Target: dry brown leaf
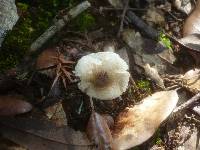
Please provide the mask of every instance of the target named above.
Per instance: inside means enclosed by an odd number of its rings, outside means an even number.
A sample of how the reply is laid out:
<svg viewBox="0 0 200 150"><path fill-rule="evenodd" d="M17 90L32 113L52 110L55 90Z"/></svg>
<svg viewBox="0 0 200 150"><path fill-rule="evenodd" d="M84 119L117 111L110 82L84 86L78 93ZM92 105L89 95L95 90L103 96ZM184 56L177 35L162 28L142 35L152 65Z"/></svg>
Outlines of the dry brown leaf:
<svg viewBox="0 0 200 150"><path fill-rule="evenodd" d="M32 105L29 103L25 101L24 102L24 97L19 95L3 95L5 96L0 96L0 116L10 116L24 113L28 112L32 109Z"/></svg>
<svg viewBox="0 0 200 150"><path fill-rule="evenodd" d="M103 116L93 111L90 117L87 127L87 131L88 136L95 144L98 148L96 149L101 150L108 150L113 148L112 142L112 136L110 130L106 121Z"/></svg>
<svg viewBox="0 0 200 150"><path fill-rule="evenodd" d="M172 67L173 62L175 61L175 57L171 51L172 51L171 49L167 49L154 53L156 48L156 46L153 47L155 48L148 48L148 53L146 52L144 47L147 46L148 43L145 41L144 40L140 34L135 32L134 30L129 29L125 30L124 29L123 35L122 33L123 39L127 45L129 45L131 49L133 52L134 61L136 65L142 67L140 68L144 68L145 63L152 64L154 67L161 75L167 72L168 73L172 72L172 69L174 73L175 72L178 71L173 68L175 67ZM150 43L153 43L152 40ZM151 44L153 45L155 44Z"/></svg>
<svg viewBox="0 0 200 150"><path fill-rule="evenodd" d="M8 118L0 119L0 132L3 136L3 137L7 138L24 147L30 150L37 150L35 149L42 150L69 150L73 149L80 150L90 150L92 145L91 144L88 140L86 135L83 133L78 131L74 131L74 130L66 126L58 127L53 123L49 121L43 120L40 118L36 118L32 117L28 118L21 118L17 117L19 118Z"/></svg>
<svg viewBox="0 0 200 150"><path fill-rule="evenodd" d="M135 146L141 144L150 138L155 132L161 123L168 117L175 107L178 101L178 95L175 89L170 91L165 91L157 92L150 96L144 99L141 104L136 105L132 107L128 108L119 114L116 120L114 132L113 130L113 141L115 149L120 150L124 150Z"/></svg>

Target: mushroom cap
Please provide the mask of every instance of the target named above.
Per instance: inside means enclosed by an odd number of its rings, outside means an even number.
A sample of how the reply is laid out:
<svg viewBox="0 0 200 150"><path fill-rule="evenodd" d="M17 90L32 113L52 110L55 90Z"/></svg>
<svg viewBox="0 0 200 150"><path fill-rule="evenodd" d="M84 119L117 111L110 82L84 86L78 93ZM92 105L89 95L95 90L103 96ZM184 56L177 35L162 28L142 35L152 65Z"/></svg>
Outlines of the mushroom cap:
<svg viewBox="0 0 200 150"><path fill-rule="evenodd" d="M81 91L92 97L102 100L111 100L118 97L124 92L125 92L128 86L129 79L130 75L128 71L128 66L124 60L117 54L113 52L100 52L96 53L93 53L82 57L78 62L75 68L75 75L79 77L80 79L78 86Z"/></svg>

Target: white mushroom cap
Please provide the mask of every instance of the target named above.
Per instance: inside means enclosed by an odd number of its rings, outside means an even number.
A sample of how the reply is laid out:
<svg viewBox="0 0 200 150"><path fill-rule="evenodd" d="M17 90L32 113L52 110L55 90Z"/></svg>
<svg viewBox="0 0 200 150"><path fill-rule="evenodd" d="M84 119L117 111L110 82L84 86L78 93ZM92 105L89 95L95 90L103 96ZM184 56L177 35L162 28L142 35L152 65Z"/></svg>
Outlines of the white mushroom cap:
<svg viewBox="0 0 200 150"><path fill-rule="evenodd" d="M75 68L75 75L79 77L81 81L78 85L79 89L84 92L88 95L95 98L102 100L111 100L118 97L124 92L125 92L128 86L129 79L130 75L128 71L128 66L124 60L117 54L113 52L100 52L96 53L93 53L82 57L78 62Z"/></svg>

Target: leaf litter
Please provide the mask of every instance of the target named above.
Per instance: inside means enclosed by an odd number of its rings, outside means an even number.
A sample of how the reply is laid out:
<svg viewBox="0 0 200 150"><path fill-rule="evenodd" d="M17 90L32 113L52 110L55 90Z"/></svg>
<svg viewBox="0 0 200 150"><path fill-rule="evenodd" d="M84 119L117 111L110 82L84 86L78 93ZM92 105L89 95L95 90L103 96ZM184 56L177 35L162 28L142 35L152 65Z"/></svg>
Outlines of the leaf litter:
<svg viewBox="0 0 200 150"><path fill-rule="evenodd" d="M128 149L140 145L138 148L150 149L155 146L164 146L168 148L176 149L186 148L191 145L192 150L195 148L194 143L187 143L187 138L197 139L198 128L194 127L199 125L199 118L195 115L188 112L190 110L196 110L192 108L199 104L198 99L188 107L182 108L174 114L173 110L179 110L179 106L186 104L189 98L184 97L186 102L178 101L180 96L179 91L187 89L185 92L190 96L198 97L199 89L199 67L197 62L196 69L192 66L186 70L182 70L181 66L177 66L176 61L182 57L176 54L182 51L175 46L180 45L187 49L198 62L199 49L199 41L196 24L198 28L198 17L193 17L198 15L199 0L197 6L189 16L183 28L183 38L177 37L178 40L172 41L172 46L165 42L167 37L156 40L153 38L149 39L141 33L142 27L138 32L137 28L134 28L129 20L133 12L129 12L135 8L123 7L123 2L119 0L109 0L108 2L115 8L106 7L101 9L101 15L95 12L99 17L99 26L103 21L100 19L108 19L108 25L99 30L103 35L94 39L90 39L87 35L94 31L85 34L87 40L83 39L82 36L77 39L77 33L69 34L63 36L61 32L57 34L64 39L55 45L59 48L59 57L57 52L54 47L50 59L46 56L45 51L53 48L44 48L42 55L45 57L40 58L45 67L40 68L36 70L36 75L30 78L19 79L20 74L16 73L12 79L7 75L8 80L1 80L0 85L0 108L2 115L11 116L16 117L1 117L0 122L0 132L2 136L28 149L50 150L79 149ZM80 80L73 76L74 65L67 66L65 62L75 62L83 56L87 54L102 51L100 43L110 43L107 41L116 41L115 50L110 49L119 54L128 62L132 80L129 84L128 90L119 97L110 101L103 102L97 99L94 100L94 108L89 108L88 97L77 88L77 84ZM142 16L150 16L146 19L148 28L145 28L144 33L148 29L153 29L158 26L161 26L167 30L167 25L175 25L163 21L168 18L164 16L163 9L165 3L161 4L152 2L148 2L147 12L142 12ZM148 79L152 85L152 93L147 97L141 97L137 85L134 80ZM31 103L24 101L27 97L26 90L22 91L18 89L23 86L38 89L32 95L35 102ZM118 27L117 18L122 18L125 25L120 39L116 39L116 35L110 32L116 31ZM181 19L177 18L176 10L168 9L167 14L174 19L177 25ZM5 94L13 95L13 91L19 95L22 95L23 99L6 100ZM162 135L160 138L162 144L152 143L152 138L156 138L156 130ZM128 6L134 6L143 8L139 2L130 2ZM191 8L184 8L176 7L187 14ZM110 18L114 19L113 15L117 16L115 22L110 23ZM128 10L127 16L121 16L121 10L126 13ZM52 74L50 75L40 73L47 70ZM43 113L36 117L35 116L41 109ZM183 119L187 120L184 124L180 124ZM174 88L167 85L170 81ZM190 124L193 127L187 128L186 124ZM5 84L9 80L9 87ZM97 5L102 6L101 1ZM149 144L143 144L146 140ZM52 61L49 65L47 61ZM180 105L175 108L177 103ZM27 114L20 115L22 112ZM17 84L15 78L18 78ZM171 126L173 128L165 128ZM176 142L177 139L181 141Z"/></svg>

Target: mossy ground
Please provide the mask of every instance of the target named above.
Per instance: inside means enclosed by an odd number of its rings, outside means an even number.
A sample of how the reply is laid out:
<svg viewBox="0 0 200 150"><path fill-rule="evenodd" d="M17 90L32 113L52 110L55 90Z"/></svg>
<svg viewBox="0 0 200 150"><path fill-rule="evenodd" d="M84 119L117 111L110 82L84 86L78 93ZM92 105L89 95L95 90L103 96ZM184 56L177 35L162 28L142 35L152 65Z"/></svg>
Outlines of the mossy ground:
<svg viewBox="0 0 200 150"><path fill-rule="evenodd" d="M63 9L72 7L77 4L81 2L81 0L43 0L33 1L21 0L16 2L17 7L20 18L15 26L12 31L9 32L6 37L3 43L0 54L0 72L1 72L7 69L14 67L21 61L28 50L32 42L38 37L52 24L53 20L53 19L58 12ZM83 31L88 29L95 25L95 20L93 16L88 12L85 12L78 17L72 22L74 27L79 31Z"/></svg>

